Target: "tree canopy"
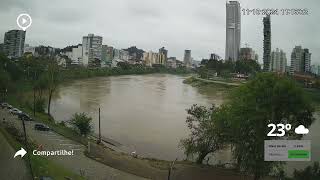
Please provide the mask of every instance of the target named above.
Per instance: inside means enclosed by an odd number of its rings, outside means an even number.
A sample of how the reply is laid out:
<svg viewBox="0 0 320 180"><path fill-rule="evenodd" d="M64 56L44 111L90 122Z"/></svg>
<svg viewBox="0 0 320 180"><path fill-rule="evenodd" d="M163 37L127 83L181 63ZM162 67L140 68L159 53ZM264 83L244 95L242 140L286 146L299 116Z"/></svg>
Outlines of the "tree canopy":
<svg viewBox="0 0 320 180"><path fill-rule="evenodd" d="M197 154L197 158L196 162L200 164L209 153L212 153L222 148L224 144L223 141L224 141L223 130L224 128L220 126L219 122L217 122L215 118L214 119L215 115L220 109L213 106L211 108L207 108L204 106L200 106L195 104L189 109L187 109L188 116L186 121L187 125L191 132L188 138L181 140L181 146L184 150L187 156Z"/></svg>
<svg viewBox="0 0 320 180"><path fill-rule="evenodd" d="M273 168L279 166L279 162L268 162L264 161L264 140L268 140L273 138L267 136L269 129L267 125L271 123L276 124L283 123L292 125L292 127L297 127L302 124L306 127L310 126L314 119L312 114L314 110L309 99L303 89L292 80L286 77L280 76L270 73L259 73L251 80L237 88L233 91L228 99L221 107L208 109L200 106L193 106L188 111L187 123L191 133L190 137L183 140L182 143L186 154L193 153L197 153L200 158L204 154L212 152L227 145L231 145L233 156L239 170L248 174L253 174L256 180L269 174ZM294 133L294 131L289 131L284 138L291 139L298 139L303 136ZM201 163L201 158L196 162Z"/></svg>
<svg viewBox="0 0 320 180"><path fill-rule="evenodd" d="M91 133L93 129L92 122L92 118L87 116L87 114L83 113L75 113L70 120L69 123L70 124L82 135L85 136L89 135L89 133Z"/></svg>
<svg viewBox="0 0 320 180"><path fill-rule="evenodd" d="M234 61L229 60L225 61L219 60L213 60L215 59L207 60L205 59L201 61L201 66L198 70L199 75L203 78L205 78L206 77L208 72L212 71L216 72L218 76L224 76L231 73L239 73L248 75L253 74L254 74L261 71L261 68L257 61L251 60L239 60L234 62Z"/></svg>
<svg viewBox="0 0 320 180"><path fill-rule="evenodd" d="M276 124L282 123L284 124L288 123L295 127L302 124L306 127L309 127L313 121L313 109L309 100L302 89L293 81L285 77L281 77L270 73L263 73L258 75L251 81L241 86L232 93L229 104L229 114L230 128L232 132L230 141L233 145L233 154L238 164L240 169L253 174L258 178L269 173L271 169L276 163L274 162L264 162L264 140L271 139L271 137L267 137L267 134L270 129L266 126L271 123ZM289 139L294 138L301 138L301 135L296 135L292 130L286 134Z"/></svg>

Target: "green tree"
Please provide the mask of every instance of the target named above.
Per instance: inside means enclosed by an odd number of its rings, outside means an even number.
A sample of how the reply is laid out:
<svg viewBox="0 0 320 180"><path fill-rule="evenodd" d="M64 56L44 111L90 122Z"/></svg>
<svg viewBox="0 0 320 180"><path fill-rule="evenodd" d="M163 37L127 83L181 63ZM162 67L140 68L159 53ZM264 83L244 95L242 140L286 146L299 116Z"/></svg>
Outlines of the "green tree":
<svg viewBox="0 0 320 180"><path fill-rule="evenodd" d="M132 68L131 67L129 63L125 62L119 62L118 61L117 66L124 70L128 70Z"/></svg>
<svg viewBox="0 0 320 180"><path fill-rule="evenodd" d="M23 73L23 72L20 66L19 66L12 60L8 59L5 55L0 53L0 68L9 74L10 78L12 81L16 81L20 79L22 77Z"/></svg>
<svg viewBox="0 0 320 180"><path fill-rule="evenodd" d="M230 128L232 132L230 135L230 141L233 146L233 154L236 160L240 170L254 174L255 179L259 179L263 176L268 174L274 166L278 165L277 162L264 162L264 140L270 139L272 138L266 136L270 129L266 126L271 123L276 124L282 123L284 124L288 123L295 127L302 124L306 127L309 127L313 121L312 113L313 109L309 100L306 96L304 90L298 86L295 82L285 77L280 77L270 73L262 73L257 75L254 79L236 89L232 94L230 98L229 107L230 112L228 116ZM287 133L287 138L301 138L301 135L296 135L292 130Z"/></svg>
<svg viewBox="0 0 320 180"><path fill-rule="evenodd" d="M46 90L48 89L47 74L44 73L38 76L40 77L35 81L34 86L34 88L37 92L37 99L43 99L43 95L45 91Z"/></svg>
<svg viewBox="0 0 320 180"><path fill-rule="evenodd" d="M297 180L319 180L320 178L320 167L319 162L316 162L312 165L314 166L309 166L307 167L303 170L296 170L295 168L293 175L294 175L294 179Z"/></svg>
<svg viewBox="0 0 320 180"><path fill-rule="evenodd" d="M320 89L320 78L317 78L314 85L316 89L317 88Z"/></svg>
<svg viewBox="0 0 320 180"><path fill-rule="evenodd" d="M48 98L48 104L47 109L48 115L51 115L50 112L52 96L56 89L60 81L60 70L58 64L55 60L49 58L48 63L46 75L47 84Z"/></svg>
<svg viewBox="0 0 320 180"><path fill-rule="evenodd" d="M223 132L222 133L223 128L221 128L214 117L219 110L220 109L213 106L210 108L208 108L194 104L190 109L187 109L188 116L186 121L187 125L191 132L188 138L182 139L180 145L184 150L184 151L187 156L196 154L197 156L196 162L201 164L205 157L210 153L212 153L222 148L224 139Z"/></svg>
<svg viewBox="0 0 320 180"><path fill-rule="evenodd" d="M74 114L69 122L81 135L86 136L91 133L93 128L92 123L92 118L87 116L85 113L77 113L75 114Z"/></svg>
<svg viewBox="0 0 320 180"><path fill-rule="evenodd" d="M11 79L9 74L5 71L1 69L0 70L0 92L2 95L2 99L5 100L5 95L6 97L7 90L9 87L10 83L10 79Z"/></svg>
<svg viewBox="0 0 320 180"><path fill-rule="evenodd" d="M261 67L260 66L256 61L252 60L239 60L237 61L236 62L235 67L235 71L239 73L248 75L249 74L255 73L261 71Z"/></svg>
<svg viewBox="0 0 320 180"><path fill-rule="evenodd" d="M35 104L35 111L38 112L44 113L45 111L45 106L46 104L45 99L41 98L36 98L35 101L36 99Z"/></svg>

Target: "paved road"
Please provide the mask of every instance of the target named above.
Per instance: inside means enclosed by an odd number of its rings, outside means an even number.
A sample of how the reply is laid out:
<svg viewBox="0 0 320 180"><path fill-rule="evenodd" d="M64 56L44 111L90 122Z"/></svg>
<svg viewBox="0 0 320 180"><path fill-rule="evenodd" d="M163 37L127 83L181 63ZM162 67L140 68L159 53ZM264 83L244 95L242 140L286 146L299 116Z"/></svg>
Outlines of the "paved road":
<svg viewBox="0 0 320 180"><path fill-rule="evenodd" d="M145 179L110 167L89 158L84 155L85 146L81 144L77 143L58 134L52 131L46 132L34 130L34 126L35 122L26 122L26 129L29 137L33 140L39 144L43 145L43 150L72 150L73 148L75 154L72 156L49 156L48 158L70 170L78 174L83 175L88 179L101 180L141 180ZM16 127L22 131L22 124L20 120L15 116L9 114L7 110L0 109L0 114L3 114L9 122L12 122ZM27 153L32 153L31 151Z"/></svg>
<svg viewBox="0 0 320 180"><path fill-rule="evenodd" d="M19 157L13 158L14 155L16 151L12 148L5 138L1 132L0 133L0 174L1 178L0 179L13 180L28 180L32 179L27 168L25 161ZM1 120L4 117L0 116Z"/></svg>

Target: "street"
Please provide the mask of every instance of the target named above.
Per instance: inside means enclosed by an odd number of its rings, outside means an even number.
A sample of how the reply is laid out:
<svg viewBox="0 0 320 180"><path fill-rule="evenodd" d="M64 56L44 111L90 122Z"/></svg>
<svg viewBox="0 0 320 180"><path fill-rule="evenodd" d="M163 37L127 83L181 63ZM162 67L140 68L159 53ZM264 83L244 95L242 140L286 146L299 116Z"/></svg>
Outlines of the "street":
<svg viewBox="0 0 320 180"><path fill-rule="evenodd" d="M89 179L102 180L141 180L145 178L143 178L127 173L121 171L107 166L85 156L84 153L86 147L83 145L66 138L52 131L39 131L34 129L34 124L37 122L30 121L26 121L26 130L29 138L33 141L42 146L43 150L74 150L74 156L48 156L49 159L66 168L67 169L72 171ZM1 109L0 108L1 120L4 116L7 121L12 123L15 127L22 131L23 130L21 120L16 116L11 115L7 110ZM32 152L27 152L31 153L32 156Z"/></svg>

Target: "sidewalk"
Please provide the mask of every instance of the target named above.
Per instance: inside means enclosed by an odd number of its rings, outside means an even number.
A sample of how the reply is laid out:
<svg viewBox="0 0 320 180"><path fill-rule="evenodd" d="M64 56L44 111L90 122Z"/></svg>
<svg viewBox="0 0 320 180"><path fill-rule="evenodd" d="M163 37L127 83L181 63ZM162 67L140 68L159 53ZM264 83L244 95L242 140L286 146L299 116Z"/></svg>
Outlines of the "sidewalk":
<svg viewBox="0 0 320 180"><path fill-rule="evenodd" d="M36 142L37 144L41 144L43 146L43 150L59 150L63 149L68 150L74 150L75 155L71 156L49 156L48 158L53 161L69 170L70 170L77 174L82 175L88 179L101 180L110 180L108 179L117 180L141 180L145 179L110 167L105 165L85 156L84 153L86 147L83 145L66 138L52 131L46 132L34 130L34 124L37 122L26 122L26 130L29 138ZM8 122L12 122L16 128L22 131L22 124L20 120L15 116L10 115L7 110L0 109L0 114L6 118ZM31 151L27 153L32 153Z"/></svg>
<svg viewBox="0 0 320 180"><path fill-rule="evenodd" d="M0 159L1 167L0 169L1 179L16 179L27 180L31 179L31 177L27 168L27 165L25 161L19 157L13 158L14 155L16 151L10 145L7 141L6 139L0 131Z"/></svg>

